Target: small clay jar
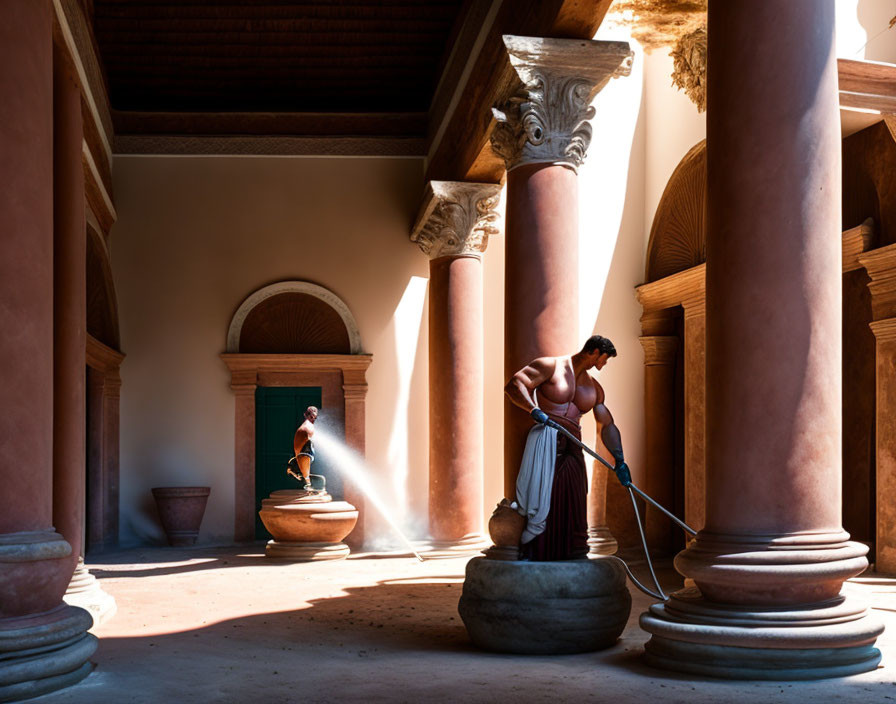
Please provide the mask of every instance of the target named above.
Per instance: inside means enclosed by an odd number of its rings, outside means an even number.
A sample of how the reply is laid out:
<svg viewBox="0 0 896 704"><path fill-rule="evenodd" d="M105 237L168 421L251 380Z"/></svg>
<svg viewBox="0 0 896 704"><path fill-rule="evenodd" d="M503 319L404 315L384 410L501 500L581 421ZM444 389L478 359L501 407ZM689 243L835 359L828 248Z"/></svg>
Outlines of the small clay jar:
<svg viewBox="0 0 896 704"><path fill-rule="evenodd" d="M526 521L525 517L519 514L517 510L511 506L511 502L505 497L496 507L488 523L489 534L495 546L501 548L518 548L522 533L525 527Z"/></svg>

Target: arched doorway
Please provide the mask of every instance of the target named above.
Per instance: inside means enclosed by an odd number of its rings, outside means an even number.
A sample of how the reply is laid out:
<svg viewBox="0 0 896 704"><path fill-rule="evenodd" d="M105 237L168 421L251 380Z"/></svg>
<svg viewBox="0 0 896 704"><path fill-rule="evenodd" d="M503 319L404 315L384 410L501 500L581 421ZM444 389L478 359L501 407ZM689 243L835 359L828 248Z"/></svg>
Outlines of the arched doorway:
<svg viewBox="0 0 896 704"><path fill-rule="evenodd" d="M278 480L287 482L282 488L291 488L281 456L290 457L297 417L307 405L319 405L330 430L344 435L345 442L363 455L365 446L366 371L373 356L361 353L360 333L352 314L344 302L327 289L308 282L290 281L267 286L250 295L236 310L227 333L227 352L221 356L231 372L231 386L235 394L235 540L242 542L256 539L256 517L261 501ZM362 511L363 497L338 474L338 468L329 467L328 485ZM346 542L356 547L363 539L363 511L361 521Z"/></svg>
<svg viewBox="0 0 896 704"><path fill-rule="evenodd" d="M124 356L119 350L120 344L117 302L107 248L102 235L89 225L87 229L86 278L86 327L87 331L86 354L86 434L86 499L84 545L85 554L118 546L119 522L119 409L121 384L120 369Z"/></svg>

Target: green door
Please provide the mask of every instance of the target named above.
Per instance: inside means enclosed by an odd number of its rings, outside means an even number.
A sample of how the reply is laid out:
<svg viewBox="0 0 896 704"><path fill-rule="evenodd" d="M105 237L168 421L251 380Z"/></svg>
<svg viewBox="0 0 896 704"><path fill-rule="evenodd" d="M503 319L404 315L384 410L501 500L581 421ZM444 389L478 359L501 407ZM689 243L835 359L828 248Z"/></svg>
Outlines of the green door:
<svg viewBox="0 0 896 704"><path fill-rule="evenodd" d="M321 409L321 387L257 387L256 392L256 463L255 467L256 489L256 539L271 539L258 515L262 500L268 497L275 490L300 488L298 482L286 472L288 462L293 455L293 438L296 430L303 421L305 408L312 405ZM314 474L326 474L317 457L311 467Z"/></svg>

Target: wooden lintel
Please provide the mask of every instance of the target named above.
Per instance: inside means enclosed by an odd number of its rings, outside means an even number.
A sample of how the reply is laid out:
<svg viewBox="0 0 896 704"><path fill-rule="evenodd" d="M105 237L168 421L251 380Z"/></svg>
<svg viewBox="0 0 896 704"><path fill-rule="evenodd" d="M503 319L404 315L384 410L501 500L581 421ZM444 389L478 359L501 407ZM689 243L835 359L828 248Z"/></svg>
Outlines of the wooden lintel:
<svg viewBox="0 0 896 704"><path fill-rule="evenodd" d="M502 39L505 34L559 38L592 39L610 6L611 0L584 2L579 0L504 0L461 91L460 97L437 141L429 146L425 180L473 181L499 183L504 177L504 164L491 153L488 141L493 124L491 108L514 90L518 80L510 64Z"/></svg>

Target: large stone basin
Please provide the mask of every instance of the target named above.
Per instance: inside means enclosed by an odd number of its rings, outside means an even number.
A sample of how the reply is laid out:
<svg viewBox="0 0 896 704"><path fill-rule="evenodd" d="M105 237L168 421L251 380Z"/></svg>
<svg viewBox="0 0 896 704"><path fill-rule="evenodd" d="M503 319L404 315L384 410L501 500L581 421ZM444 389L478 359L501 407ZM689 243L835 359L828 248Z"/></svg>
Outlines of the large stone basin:
<svg viewBox="0 0 896 704"><path fill-rule="evenodd" d="M260 515L262 522L274 538L267 543L266 556L297 561L309 561L345 558L351 550L341 541L353 530L358 518L358 510L352 505L343 501L333 501L331 496L325 492L310 492L302 490L280 490L272 493L269 498L263 500Z"/></svg>
<svg viewBox="0 0 896 704"><path fill-rule="evenodd" d="M497 560L480 557L467 562L466 577L458 609L472 642L482 649L506 653L531 654L556 654L588 652L612 646L623 632L631 609L631 597L626 585L626 575L619 561L612 557L552 562L538 562Z"/></svg>

